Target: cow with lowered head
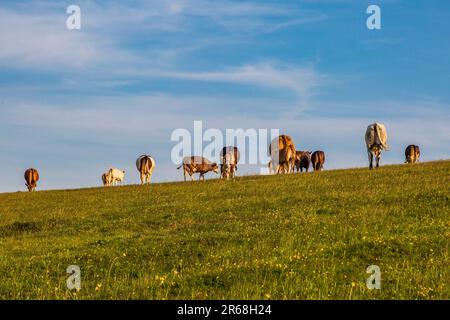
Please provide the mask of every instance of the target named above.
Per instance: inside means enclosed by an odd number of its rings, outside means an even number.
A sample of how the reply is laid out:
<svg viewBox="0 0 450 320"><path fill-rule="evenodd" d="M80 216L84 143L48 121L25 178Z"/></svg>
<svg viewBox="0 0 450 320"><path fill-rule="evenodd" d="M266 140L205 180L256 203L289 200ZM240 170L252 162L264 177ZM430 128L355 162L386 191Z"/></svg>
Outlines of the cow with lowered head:
<svg viewBox="0 0 450 320"><path fill-rule="evenodd" d="M207 159L203 157L199 156L188 156L183 158L183 162L177 169L183 168L184 177L184 181L186 181L186 174L189 174L191 178L191 181L193 181L193 173L199 173L200 175L199 180L205 180L204 175L209 172L212 171L219 174L219 167L216 163L212 163Z"/></svg>
<svg viewBox="0 0 450 320"><path fill-rule="evenodd" d="M36 186L39 179L39 174L37 170L33 168L30 168L25 171L24 177L26 181L26 185L28 189L29 192L35 191Z"/></svg>
<svg viewBox="0 0 450 320"><path fill-rule="evenodd" d="M315 151L311 156L311 160L314 171L322 171L325 161L325 154L324 152L319 150L320 151Z"/></svg>
<svg viewBox="0 0 450 320"><path fill-rule="evenodd" d="M375 155L376 163L376 167L379 168L379 162L381 158L381 154L383 150L389 150L387 142L387 132L385 126L381 123L375 123L368 126L366 130L365 139L368 154L369 162L369 168L372 169L373 167L373 158Z"/></svg>
<svg viewBox="0 0 450 320"><path fill-rule="evenodd" d="M296 151L295 164L296 171L299 172L297 171L303 172L303 170L304 168L307 173L308 171L310 166L311 160L311 151Z"/></svg>

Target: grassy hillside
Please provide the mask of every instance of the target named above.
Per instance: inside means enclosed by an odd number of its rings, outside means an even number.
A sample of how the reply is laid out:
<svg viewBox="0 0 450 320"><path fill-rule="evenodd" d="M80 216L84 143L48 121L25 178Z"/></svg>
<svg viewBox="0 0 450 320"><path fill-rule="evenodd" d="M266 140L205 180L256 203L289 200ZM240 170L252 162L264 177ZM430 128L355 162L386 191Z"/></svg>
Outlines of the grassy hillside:
<svg viewBox="0 0 450 320"><path fill-rule="evenodd" d="M136 186L28 193L0 194L0 298L77 299L91 298L96 299L307 299L450 299L450 191L450 160L412 165L389 166L372 171L365 169L340 170L311 174L245 177L232 182L212 180L206 182L157 184L146 187ZM81 266L82 288L78 293L66 290L66 267L73 264ZM379 265L382 275L382 290L369 290L366 286L366 267L373 264Z"/></svg>

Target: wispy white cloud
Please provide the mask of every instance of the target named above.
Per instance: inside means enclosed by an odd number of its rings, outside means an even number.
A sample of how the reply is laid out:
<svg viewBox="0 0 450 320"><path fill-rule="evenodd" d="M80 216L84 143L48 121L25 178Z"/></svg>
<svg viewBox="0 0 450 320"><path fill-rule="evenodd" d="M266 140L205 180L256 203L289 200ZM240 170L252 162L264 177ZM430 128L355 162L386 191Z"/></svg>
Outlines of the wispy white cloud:
<svg viewBox="0 0 450 320"><path fill-rule="evenodd" d="M262 3L247 1L209 1L205 0L137 1L131 5L117 1L99 2L82 0L77 3L82 9L82 29L78 31L67 30L65 26L67 15L63 4L56 1L45 1L14 6L0 6L0 65L6 65L10 67L33 67L43 69L69 68L87 72L93 67L117 65L126 66L140 65L144 62L151 66L173 60L174 56L180 57L185 51L181 48L188 47L195 51L206 46L219 45L223 42L238 41L242 33L253 32L257 34L276 31L285 27L317 21L324 18L323 14L304 10L292 4ZM149 37L155 41L155 45L137 48L124 45L131 37L141 36L148 42ZM221 36L212 42L205 41L211 28L224 28ZM176 37L179 33L184 37Z"/></svg>
<svg viewBox="0 0 450 320"><path fill-rule="evenodd" d="M87 32L69 31L65 26L65 15L50 13L43 14L29 13L20 13L0 7L0 65L18 68L22 67L54 70L59 68L78 69L82 71L84 67L97 63L101 63L107 52L108 60L117 61L129 58L127 52L117 47L107 39L98 37Z"/></svg>
<svg viewBox="0 0 450 320"><path fill-rule="evenodd" d="M249 64L234 68L229 68L222 71L198 72L183 72L161 71L155 74L159 75L157 76L181 79L201 81L229 83L252 85L260 86L270 88L281 88L288 89L294 92L301 98L308 98L312 96L315 90L322 85L327 78L327 76L318 72L313 67L301 67L293 65L280 65L276 63L268 62L263 63Z"/></svg>

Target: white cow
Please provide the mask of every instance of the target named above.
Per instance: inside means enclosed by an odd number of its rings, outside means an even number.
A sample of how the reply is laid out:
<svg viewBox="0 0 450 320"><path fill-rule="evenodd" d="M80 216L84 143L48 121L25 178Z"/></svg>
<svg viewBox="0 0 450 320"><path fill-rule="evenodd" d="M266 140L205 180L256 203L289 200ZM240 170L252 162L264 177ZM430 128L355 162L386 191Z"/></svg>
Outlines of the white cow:
<svg viewBox="0 0 450 320"><path fill-rule="evenodd" d="M230 178L234 178L237 170L237 165L239 161L240 157L240 153L237 147L232 147L228 146L230 147L224 147L221 152L220 154L221 160L221 178L227 179L228 180Z"/></svg>
<svg viewBox="0 0 450 320"><path fill-rule="evenodd" d="M369 168L372 169L373 167L373 156L377 157L376 158L376 166L378 169L382 150L388 151L389 147L387 143L387 134L385 126L381 123L375 123L368 126L366 131L365 138L367 149L369 161Z"/></svg>
<svg viewBox="0 0 450 320"><path fill-rule="evenodd" d="M107 185L116 185L117 183L121 183L119 184L122 185L124 179L125 173L125 171L114 168L110 168L108 172L106 177L107 183Z"/></svg>

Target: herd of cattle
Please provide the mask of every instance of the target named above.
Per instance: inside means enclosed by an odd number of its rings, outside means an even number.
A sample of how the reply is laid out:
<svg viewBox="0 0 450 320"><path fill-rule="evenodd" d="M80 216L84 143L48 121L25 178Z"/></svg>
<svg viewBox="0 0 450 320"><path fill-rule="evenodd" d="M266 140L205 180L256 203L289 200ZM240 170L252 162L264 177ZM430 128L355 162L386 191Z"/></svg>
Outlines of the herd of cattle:
<svg viewBox="0 0 450 320"><path fill-rule="evenodd" d="M322 171L325 161L325 153L322 151L296 151L294 143L291 137L286 135L282 135L273 140L269 146L269 152L271 159L268 165L270 173L275 172L278 174L293 173L297 171L303 172L303 168L308 172L309 167L312 165L314 171ZM219 173L219 168L221 178L226 179L234 178L237 170L237 165L240 158L240 154L237 147L228 146L222 149L220 155L220 164L210 162L209 160L201 156L195 156L185 157L182 163L177 169L183 168L184 180L185 182L187 173L193 181L193 173L200 173L199 180L204 180L205 173L212 172ZM382 150L389 150L387 142L387 134L385 126L380 123L375 123L368 126L365 135L365 139L369 161L369 168L373 169L373 160L374 156L378 168L381 157ZM150 155L142 155L136 161L136 167L140 175L141 184L150 184L151 177L155 167L155 161ZM111 168L102 175L102 181L104 186L112 186L123 183L125 175L125 171L114 168ZM38 170L31 168L26 170L25 174L26 186L30 192L35 190L39 177ZM415 163L419 160L420 154L420 148L416 145L408 145L405 151L405 163Z"/></svg>

